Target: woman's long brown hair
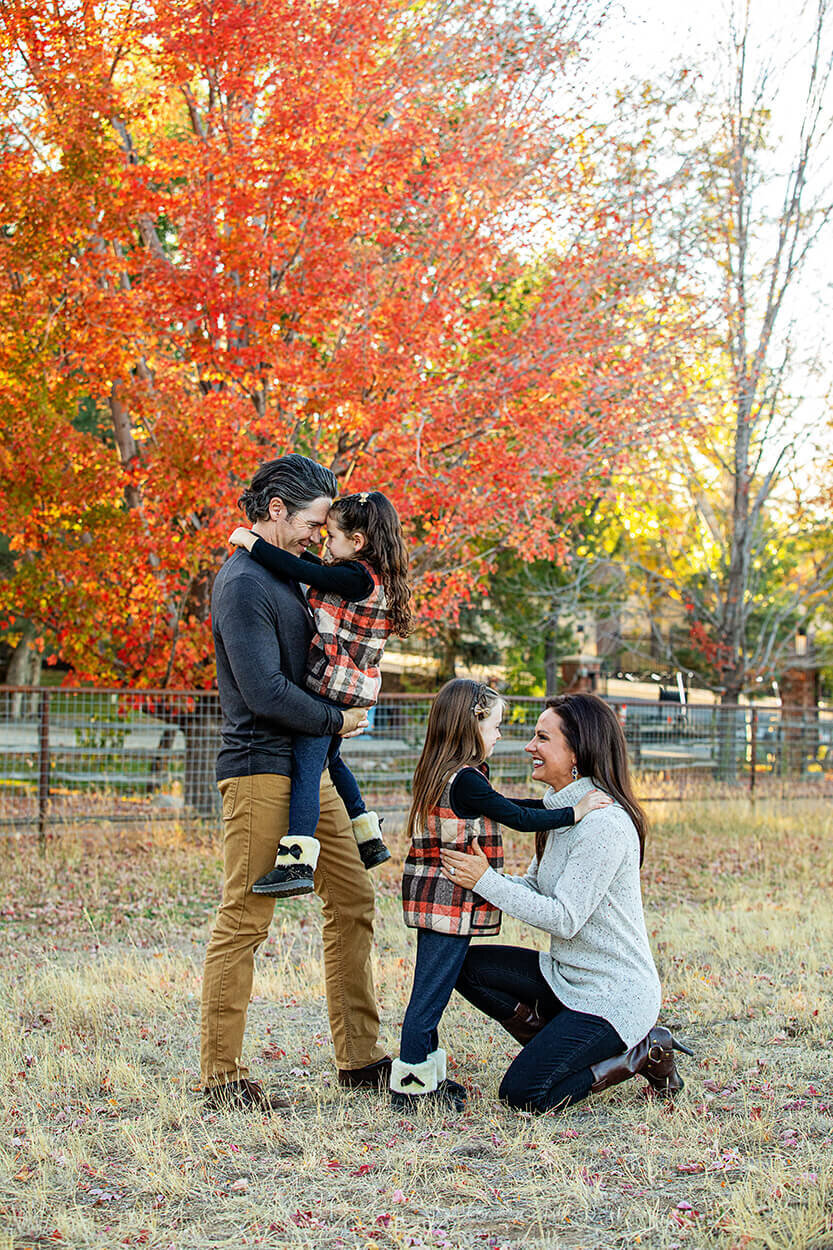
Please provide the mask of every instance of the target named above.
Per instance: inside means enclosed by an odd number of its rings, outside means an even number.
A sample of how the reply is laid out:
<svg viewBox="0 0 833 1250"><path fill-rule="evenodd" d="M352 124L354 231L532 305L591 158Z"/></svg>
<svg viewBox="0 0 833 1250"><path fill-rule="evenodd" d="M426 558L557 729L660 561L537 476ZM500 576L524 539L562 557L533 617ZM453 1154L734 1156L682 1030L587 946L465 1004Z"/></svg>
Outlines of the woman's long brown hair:
<svg viewBox="0 0 833 1250"><path fill-rule="evenodd" d="M334 502L329 514L346 534L362 534L366 543L355 558L366 560L382 579L392 632L404 638L412 631L412 616L410 605L411 591L407 580L409 561L398 513L392 504L381 492L372 491L343 496Z"/></svg>
<svg viewBox="0 0 833 1250"><path fill-rule="evenodd" d="M438 803L448 779L462 767L479 765L485 761L486 753L479 725L501 701L501 696L489 687L468 679L453 679L444 685L433 700L429 715L424 745L415 770L407 829L408 837L412 840L419 828L424 828L427 815Z"/></svg>
<svg viewBox="0 0 833 1250"><path fill-rule="evenodd" d="M596 695L576 693L547 698L545 706L555 712L560 719L563 734L576 758L576 766L580 775L595 781L626 810L637 830L640 848L640 866L643 861L647 827L646 815L633 793L624 734L618 719L611 707ZM549 834L536 835L536 856L540 859Z"/></svg>

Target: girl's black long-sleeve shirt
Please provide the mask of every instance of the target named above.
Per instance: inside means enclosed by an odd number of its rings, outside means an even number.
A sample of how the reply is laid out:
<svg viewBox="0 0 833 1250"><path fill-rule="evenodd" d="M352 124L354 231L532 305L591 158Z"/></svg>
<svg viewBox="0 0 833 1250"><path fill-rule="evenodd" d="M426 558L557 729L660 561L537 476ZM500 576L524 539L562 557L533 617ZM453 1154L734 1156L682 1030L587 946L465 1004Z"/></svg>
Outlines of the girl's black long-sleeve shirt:
<svg viewBox="0 0 833 1250"><path fill-rule="evenodd" d="M574 808L549 809L545 807L542 800L535 799L513 800L507 798L493 788L485 775L473 767L460 769L451 786L450 799L452 809L459 818L464 819L486 816L507 827L520 832L536 832L568 827L575 823Z"/></svg>
<svg viewBox="0 0 833 1250"><path fill-rule="evenodd" d="M373 580L365 567L357 561L345 561L327 565L317 556L308 552L298 557L258 537L249 554L263 567L277 576L292 579L326 593L331 593L350 601L362 601L373 591Z"/></svg>

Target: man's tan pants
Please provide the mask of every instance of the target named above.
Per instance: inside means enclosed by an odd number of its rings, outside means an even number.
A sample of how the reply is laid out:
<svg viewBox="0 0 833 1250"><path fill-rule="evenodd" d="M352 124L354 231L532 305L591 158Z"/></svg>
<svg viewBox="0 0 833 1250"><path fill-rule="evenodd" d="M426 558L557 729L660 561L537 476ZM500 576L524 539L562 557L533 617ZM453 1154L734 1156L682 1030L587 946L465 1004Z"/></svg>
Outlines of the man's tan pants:
<svg viewBox="0 0 833 1250"><path fill-rule="evenodd" d="M287 832L290 779L273 773L227 779L219 783L223 806L224 836L224 894L206 954L202 996L201 1072L205 1086L242 1078L249 1072L242 1058L244 1032L253 979L254 953L267 936L276 899L251 893L252 883L273 868L279 839ZM375 1062L385 1054L378 1044L379 1023L371 966L375 890L362 863L346 810L325 772L321 790L321 815L317 831L321 846L314 886L323 904L323 948L328 1009L337 1068L354 1069Z"/></svg>

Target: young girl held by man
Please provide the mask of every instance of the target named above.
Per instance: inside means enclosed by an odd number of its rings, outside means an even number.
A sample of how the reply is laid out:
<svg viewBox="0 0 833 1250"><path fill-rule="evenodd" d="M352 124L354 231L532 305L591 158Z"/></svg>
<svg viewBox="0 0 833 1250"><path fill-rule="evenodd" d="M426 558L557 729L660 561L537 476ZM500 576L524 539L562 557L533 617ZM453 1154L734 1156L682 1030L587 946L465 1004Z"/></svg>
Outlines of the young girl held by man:
<svg viewBox="0 0 833 1250"><path fill-rule="evenodd" d="M247 549L253 558L276 576L293 579L309 587L308 596L317 631L311 643L306 679L307 689L322 700L340 707L374 707L381 687L380 661L390 633L406 637L411 627L408 558L398 514L388 499L378 491L345 495L332 505L327 518L327 563L307 551L299 558L239 527L231 535L230 542ZM288 832L279 843L275 868L254 883L253 892L280 898L312 892L319 847L315 833L320 813L319 787L325 766L346 807L364 866L370 870L391 857L382 839L378 813L367 810L357 782L340 755L341 738L298 735L294 741Z"/></svg>
<svg viewBox="0 0 833 1250"><path fill-rule="evenodd" d="M464 1086L447 1078L445 1050L439 1047L438 1024L456 983L472 937L496 935L500 927L500 912L469 889L462 889L442 874L441 849L467 851L475 838L496 871L504 865L500 825L519 831L546 831L573 826L589 812L609 804L610 798L593 789L574 808L548 809L540 799L509 800L490 786L487 761L498 742L504 702L495 690L468 679L455 679L442 687L431 707L424 746L414 776L408 832L412 842L405 863L402 887L405 924L417 929L417 951L411 995L403 1023L399 1058L393 1061L390 1086L392 1103L399 1108L414 1108L427 1098L462 1111L466 1096Z"/></svg>

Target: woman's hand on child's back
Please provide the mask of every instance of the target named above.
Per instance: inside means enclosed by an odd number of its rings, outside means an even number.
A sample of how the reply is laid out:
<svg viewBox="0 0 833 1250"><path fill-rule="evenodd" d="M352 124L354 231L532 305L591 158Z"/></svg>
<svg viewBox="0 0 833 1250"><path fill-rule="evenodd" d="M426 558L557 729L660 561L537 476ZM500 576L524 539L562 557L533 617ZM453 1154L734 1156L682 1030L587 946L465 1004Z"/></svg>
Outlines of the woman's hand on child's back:
<svg viewBox="0 0 833 1250"><path fill-rule="evenodd" d="M444 876L453 883L465 889L473 889L488 868L490 863L481 848L478 839L474 837L469 852L463 853L441 848L442 871Z"/></svg>
<svg viewBox="0 0 833 1250"><path fill-rule="evenodd" d="M575 822L577 823L590 812L603 808L611 804L613 800L606 794L599 790L594 789L585 794L582 798L574 807Z"/></svg>
<svg viewBox="0 0 833 1250"><path fill-rule="evenodd" d="M258 537L251 530L239 526L234 529L228 541L232 545L239 547L244 547L250 551Z"/></svg>

